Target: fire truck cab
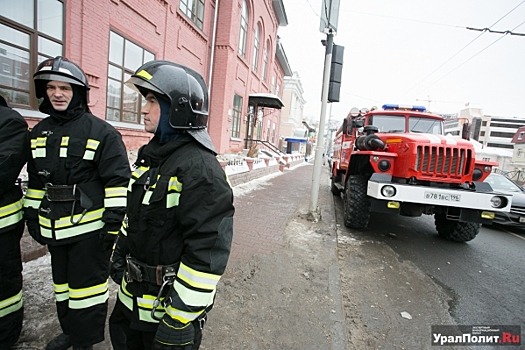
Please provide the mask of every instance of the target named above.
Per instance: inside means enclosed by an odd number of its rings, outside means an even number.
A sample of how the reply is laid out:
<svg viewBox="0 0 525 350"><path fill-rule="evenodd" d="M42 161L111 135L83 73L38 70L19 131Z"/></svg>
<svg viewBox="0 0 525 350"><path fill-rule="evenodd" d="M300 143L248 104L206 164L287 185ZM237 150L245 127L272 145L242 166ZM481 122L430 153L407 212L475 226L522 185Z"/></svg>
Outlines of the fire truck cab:
<svg viewBox="0 0 525 350"><path fill-rule="evenodd" d="M462 133L464 138L444 136L443 116L427 112L424 106L407 106L387 104L380 109L352 109L336 133L331 171L331 190L335 195L342 196L344 204L344 222L346 227L363 228L367 226L371 212L387 212L407 216L434 215L437 232L442 237L449 240L464 242L473 239L479 232L481 224L491 222L496 211L510 211L511 196L493 192L489 184L483 182L497 163L476 160L474 146L468 139L468 130Z"/></svg>

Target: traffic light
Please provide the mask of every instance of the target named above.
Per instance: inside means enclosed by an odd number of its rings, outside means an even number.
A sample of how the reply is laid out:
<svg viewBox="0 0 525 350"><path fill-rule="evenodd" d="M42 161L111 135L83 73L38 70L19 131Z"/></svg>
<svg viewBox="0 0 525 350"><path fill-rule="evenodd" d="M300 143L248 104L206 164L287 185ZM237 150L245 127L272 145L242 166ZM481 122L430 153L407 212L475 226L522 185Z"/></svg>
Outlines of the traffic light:
<svg viewBox="0 0 525 350"><path fill-rule="evenodd" d="M330 76L328 94L328 102L339 102L342 72L343 60L344 50L344 46L340 46L334 44L332 48L332 54L330 72Z"/></svg>

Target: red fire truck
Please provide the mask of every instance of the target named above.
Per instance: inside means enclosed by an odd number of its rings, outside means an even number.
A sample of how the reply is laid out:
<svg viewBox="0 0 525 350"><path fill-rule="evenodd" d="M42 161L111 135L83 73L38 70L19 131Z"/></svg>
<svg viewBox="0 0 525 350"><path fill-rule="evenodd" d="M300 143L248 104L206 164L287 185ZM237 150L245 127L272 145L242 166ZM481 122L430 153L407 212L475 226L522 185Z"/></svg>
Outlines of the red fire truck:
<svg viewBox="0 0 525 350"><path fill-rule="evenodd" d="M335 137L331 170L331 190L335 195L342 196L344 204L344 225L351 228L366 228L371 212L384 212L416 217L423 214L434 215L436 229L440 237L453 241L464 242L472 240L478 234L482 223L490 223L497 211L510 211L511 196L493 192L489 184L483 182L497 163L476 160L474 146L468 139L468 129L463 129L462 139L444 135L443 117L427 112L425 107L388 104L379 109L369 111L353 108L344 120Z"/></svg>

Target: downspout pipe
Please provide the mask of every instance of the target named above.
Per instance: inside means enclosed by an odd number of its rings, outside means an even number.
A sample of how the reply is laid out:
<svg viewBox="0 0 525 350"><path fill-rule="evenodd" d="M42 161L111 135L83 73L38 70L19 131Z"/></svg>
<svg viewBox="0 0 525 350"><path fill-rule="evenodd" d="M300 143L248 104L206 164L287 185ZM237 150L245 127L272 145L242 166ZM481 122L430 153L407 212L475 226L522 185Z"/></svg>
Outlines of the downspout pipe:
<svg viewBox="0 0 525 350"><path fill-rule="evenodd" d="M215 51L216 35L217 30L218 18L219 0L215 0L215 7L213 25L212 39L211 46L210 56L209 63L210 61L209 68L208 85L208 89L209 101L211 101L211 89L213 78L214 55Z"/></svg>

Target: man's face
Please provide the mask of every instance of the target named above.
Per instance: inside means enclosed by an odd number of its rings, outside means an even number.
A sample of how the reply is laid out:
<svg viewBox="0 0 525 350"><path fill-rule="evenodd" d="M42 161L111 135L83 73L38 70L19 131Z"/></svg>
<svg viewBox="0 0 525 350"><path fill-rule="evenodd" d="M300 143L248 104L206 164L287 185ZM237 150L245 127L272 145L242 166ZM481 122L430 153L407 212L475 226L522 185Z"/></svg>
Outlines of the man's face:
<svg viewBox="0 0 525 350"><path fill-rule="evenodd" d="M148 93L146 97L146 104L142 109L142 113L144 116L144 128L146 132L153 133L156 131L159 122L161 111L159 103L154 94Z"/></svg>
<svg viewBox="0 0 525 350"><path fill-rule="evenodd" d="M65 82L57 81L49 81L46 86L46 92L49 99L51 103L53 108L57 111L66 111L73 96L73 90L70 84Z"/></svg>

